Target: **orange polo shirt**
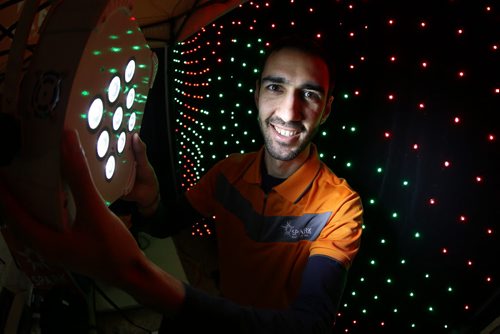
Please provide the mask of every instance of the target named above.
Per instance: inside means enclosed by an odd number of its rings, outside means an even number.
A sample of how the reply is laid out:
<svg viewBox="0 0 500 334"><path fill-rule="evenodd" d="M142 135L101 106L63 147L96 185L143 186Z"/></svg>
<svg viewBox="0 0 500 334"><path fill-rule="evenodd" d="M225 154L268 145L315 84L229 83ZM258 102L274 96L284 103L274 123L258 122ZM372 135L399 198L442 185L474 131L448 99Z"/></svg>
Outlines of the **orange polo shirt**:
<svg viewBox="0 0 500 334"><path fill-rule="evenodd" d="M261 165L264 154L264 148L252 153L232 155L214 165L186 195L192 206L203 215L214 218L219 251L220 289L223 296L243 305L270 308L286 308L296 296L300 285L302 272L309 256L320 255L329 257L341 263L348 268L359 249L359 243L362 230L362 204L359 196L344 179L338 177L319 159L316 148L313 143L310 155L306 161L297 171L267 194L261 188Z"/></svg>

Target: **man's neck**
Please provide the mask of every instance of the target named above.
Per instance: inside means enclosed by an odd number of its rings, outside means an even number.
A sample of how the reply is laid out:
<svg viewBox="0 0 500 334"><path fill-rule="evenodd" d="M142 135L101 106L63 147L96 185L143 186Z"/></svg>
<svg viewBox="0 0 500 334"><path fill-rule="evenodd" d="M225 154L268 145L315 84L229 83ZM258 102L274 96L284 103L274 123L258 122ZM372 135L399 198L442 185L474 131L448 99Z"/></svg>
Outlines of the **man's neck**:
<svg viewBox="0 0 500 334"><path fill-rule="evenodd" d="M310 144L294 159L289 161L284 161L275 159L269 155L269 153L265 149L264 157L267 171L268 175L278 178L287 178L295 172L307 159L309 155L310 151Z"/></svg>

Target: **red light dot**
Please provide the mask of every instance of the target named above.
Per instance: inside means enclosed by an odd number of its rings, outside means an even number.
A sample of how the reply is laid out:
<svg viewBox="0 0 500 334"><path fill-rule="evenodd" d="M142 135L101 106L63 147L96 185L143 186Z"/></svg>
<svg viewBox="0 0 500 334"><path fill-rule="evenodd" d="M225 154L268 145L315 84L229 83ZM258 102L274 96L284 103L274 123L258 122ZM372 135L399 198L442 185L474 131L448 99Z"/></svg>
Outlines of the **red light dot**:
<svg viewBox="0 0 500 334"><path fill-rule="evenodd" d="M464 33L463 32L463 30L462 29L458 29L457 33L460 34Z"/></svg>
<svg viewBox="0 0 500 334"><path fill-rule="evenodd" d="M389 19L388 22L389 25L392 25L396 22L392 19Z"/></svg>
<svg viewBox="0 0 500 334"><path fill-rule="evenodd" d="M464 77L465 75L466 74L462 71L461 71L458 73L459 77Z"/></svg>
<svg viewBox="0 0 500 334"><path fill-rule="evenodd" d="M469 306L468 305L464 305L464 309L467 310L469 310Z"/></svg>
<svg viewBox="0 0 500 334"><path fill-rule="evenodd" d="M381 322L380 324L382 327L385 326L385 322Z"/></svg>
<svg viewBox="0 0 500 334"><path fill-rule="evenodd" d="M389 138L390 137L390 133L389 132L385 132L384 135L385 138Z"/></svg>
<svg viewBox="0 0 500 334"><path fill-rule="evenodd" d="M495 88L494 91L497 95L498 94L500 93L500 88Z"/></svg>
<svg viewBox="0 0 500 334"><path fill-rule="evenodd" d="M414 144L413 147L414 150L417 150L419 148L418 144Z"/></svg>
<svg viewBox="0 0 500 334"><path fill-rule="evenodd" d="M493 235L493 230L489 228L486 230L487 234L491 235L492 233Z"/></svg>
<svg viewBox="0 0 500 334"><path fill-rule="evenodd" d="M395 56L391 56L390 59L393 63L396 59L396 57Z"/></svg>
<svg viewBox="0 0 500 334"><path fill-rule="evenodd" d="M483 179L481 176L476 176L475 180L476 178L476 182L480 183L481 181L482 183Z"/></svg>
<svg viewBox="0 0 500 334"><path fill-rule="evenodd" d="M421 63L421 66L425 68L428 66L428 63L424 61L424 62Z"/></svg>
<svg viewBox="0 0 500 334"><path fill-rule="evenodd" d="M486 278L486 282L490 283L492 280L492 278L488 276Z"/></svg>
<svg viewBox="0 0 500 334"><path fill-rule="evenodd" d="M468 260L467 263L468 266L472 266L472 261L470 260Z"/></svg>
<svg viewBox="0 0 500 334"><path fill-rule="evenodd" d="M459 218L459 219L461 222L465 222L466 221L466 217L463 215L462 214Z"/></svg>
<svg viewBox="0 0 500 334"><path fill-rule="evenodd" d="M454 123L460 123L460 118L458 117L454 117Z"/></svg>
<svg viewBox="0 0 500 334"><path fill-rule="evenodd" d="M393 94L389 94L391 95L388 95L388 99L391 100L393 100L395 98Z"/></svg>
<svg viewBox="0 0 500 334"><path fill-rule="evenodd" d="M356 95L360 95L360 92L356 90L354 93Z"/></svg>
<svg viewBox="0 0 500 334"><path fill-rule="evenodd" d="M420 109L424 109L425 108L425 104L424 103L420 103L419 106Z"/></svg>
<svg viewBox="0 0 500 334"><path fill-rule="evenodd" d="M432 205L436 204L436 200L434 198L430 198L432 199L429 199L429 204Z"/></svg>
<svg viewBox="0 0 500 334"><path fill-rule="evenodd" d="M495 140L495 136L493 134L489 134L488 136L488 140L490 141L494 141Z"/></svg>
<svg viewBox="0 0 500 334"><path fill-rule="evenodd" d="M444 167L448 167L452 164L448 161L446 161L443 163Z"/></svg>
<svg viewBox="0 0 500 334"><path fill-rule="evenodd" d="M354 37L354 32L350 32L349 35L349 37Z"/></svg>
<svg viewBox="0 0 500 334"><path fill-rule="evenodd" d="M422 28L426 27L426 22L422 21L420 24L420 25Z"/></svg>
<svg viewBox="0 0 500 334"><path fill-rule="evenodd" d="M494 51L498 50L498 45L494 44L492 47L492 48Z"/></svg>
<svg viewBox="0 0 500 334"><path fill-rule="evenodd" d="M320 33L318 33L317 35L316 33L316 38L318 38L318 39L322 37Z"/></svg>
<svg viewBox="0 0 500 334"><path fill-rule="evenodd" d="M443 254L447 254L448 250L445 248L443 248L442 251Z"/></svg>

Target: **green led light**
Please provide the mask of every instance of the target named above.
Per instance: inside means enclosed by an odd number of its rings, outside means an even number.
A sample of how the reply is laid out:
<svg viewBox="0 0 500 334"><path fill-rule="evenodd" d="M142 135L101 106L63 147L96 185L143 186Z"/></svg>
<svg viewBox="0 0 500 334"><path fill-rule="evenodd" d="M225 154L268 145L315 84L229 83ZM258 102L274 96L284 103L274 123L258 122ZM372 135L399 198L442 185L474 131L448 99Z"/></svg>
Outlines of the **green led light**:
<svg viewBox="0 0 500 334"><path fill-rule="evenodd" d="M321 135L324 136L328 135L327 134L327 132L326 131L322 131Z"/></svg>
<svg viewBox="0 0 500 334"><path fill-rule="evenodd" d="M427 273L423 276L428 279L429 277L430 279L430 275Z"/></svg>
<svg viewBox="0 0 500 334"><path fill-rule="evenodd" d="M415 295L413 294L415 293L410 291L409 293L409 297L414 297Z"/></svg>
<svg viewBox="0 0 500 334"><path fill-rule="evenodd" d="M352 165L352 163L351 162L347 162L346 165L346 167L350 168Z"/></svg>
<svg viewBox="0 0 500 334"><path fill-rule="evenodd" d="M369 204L373 205L373 203L374 205L376 201L374 200L376 199L369 199Z"/></svg>
<svg viewBox="0 0 500 334"><path fill-rule="evenodd" d="M397 212L393 212L392 214L392 218L398 218L398 213Z"/></svg>
<svg viewBox="0 0 500 334"><path fill-rule="evenodd" d="M387 243L386 242L385 239L381 239L380 243L383 244Z"/></svg>
<svg viewBox="0 0 500 334"><path fill-rule="evenodd" d="M81 93L82 96L89 96L90 94L90 92L86 90L83 90Z"/></svg>
<svg viewBox="0 0 500 334"><path fill-rule="evenodd" d="M450 285L447 289L448 292L453 292L453 289Z"/></svg>
<svg viewBox="0 0 500 334"><path fill-rule="evenodd" d="M356 126L355 128L354 126L350 128L351 132L356 132Z"/></svg>
<svg viewBox="0 0 500 334"><path fill-rule="evenodd" d="M122 51L122 48L118 47L111 47L110 50L112 52L117 53Z"/></svg>
<svg viewBox="0 0 500 334"><path fill-rule="evenodd" d="M392 282L392 279L391 278L387 278L386 282L389 284L393 283Z"/></svg>
<svg viewBox="0 0 500 334"><path fill-rule="evenodd" d="M100 55L103 53L99 50L96 50L92 51L92 54L98 56L96 55Z"/></svg>
<svg viewBox="0 0 500 334"><path fill-rule="evenodd" d="M135 45L131 47L133 48L132 49L136 51L141 50L141 47L136 45Z"/></svg>
<svg viewBox="0 0 500 334"><path fill-rule="evenodd" d="M348 99L349 97L350 96L346 93L343 95L344 99Z"/></svg>
<svg viewBox="0 0 500 334"><path fill-rule="evenodd" d="M434 310L432 306L429 306L428 309L429 312L433 312Z"/></svg>
<svg viewBox="0 0 500 334"><path fill-rule="evenodd" d="M383 169L380 167L377 168L377 173L381 173Z"/></svg>
<svg viewBox="0 0 500 334"><path fill-rule="evenodd" d="M109 35L109 39L113 40L117 40L119 37L116 35Z"/></svg>
<svg viewBox="0 0 500 334"><path fill-rule="evenodd" d="M129 34L133 34L133 30L130 30L130 29L126 31L126 34L131 35Z"/></svg>
<svg viewBox="0 0 500 334"><path fill-rule="evenodd" d="M404 259L403 259L399 262L402 264L406 264L406 260Z"/></svg>
<svg viewBox="0 0 500 334"><path fill-rule="evenodd" d="M397 307L396 309L395 307L393 310L393 313L397 313L398 311Z"/></svg>
<svg viewBox="0 0 500 334"><path fill-rule="evenodd" d="M376 261L375 260L371 260L370 263L371 265L375 265L376 263Z"/></svg>
<svg viewBox="0 0 500 334"><path fill-rule="evenodd" d="M408 186L409 182L405 180L404 180L402 184L404 185L402 186Z"/></svg>
<svg viewBox="0 0 500 334"><path fill-rule="evenodd" d="M420 233L418 232L417 231L414 235L414 237L418 239L419 237L420 239Z"/></svg>

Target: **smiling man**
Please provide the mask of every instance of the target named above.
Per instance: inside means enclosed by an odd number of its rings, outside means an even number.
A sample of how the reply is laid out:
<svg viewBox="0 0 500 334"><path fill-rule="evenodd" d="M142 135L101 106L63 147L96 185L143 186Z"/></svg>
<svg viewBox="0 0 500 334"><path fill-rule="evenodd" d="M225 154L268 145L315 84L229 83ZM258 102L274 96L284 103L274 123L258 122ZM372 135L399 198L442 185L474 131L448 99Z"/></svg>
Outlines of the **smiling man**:
<svg viewBox="0 0 500 334"><path fill-rule="evenodd" d="M78 149L78 137L66 133L63 150L68 177L78 210L74 228L64 231L54 231L32 220L1 186L0 196L10 209L9 214L17 223L12 226L23 238L50 260L82 274L107 282L124 290L145 305L165 314L160 333L194 333L198 331L220 330L235 333L331 333L350 267L359 249L363 210L360 197L345 180L336 176L319 158L313 138L330 114L333 100L333 73L329 57L311 41L290 37L271 46L256 87L255 98L264 145L259 151L243 154L236 153L217 163L190 189L173 204L160 200L157 178L147 158L145 145L136 134L133 143L137 164L137 175L134 187L126 198L137 203L138 212L133 219L133 228L158 237L172 236L200 221L213 225L217 251L218 287L219 295L215 296L183 282L162 271L144 256L118 218L102 203L91 182L82 153Z"/></svg>

